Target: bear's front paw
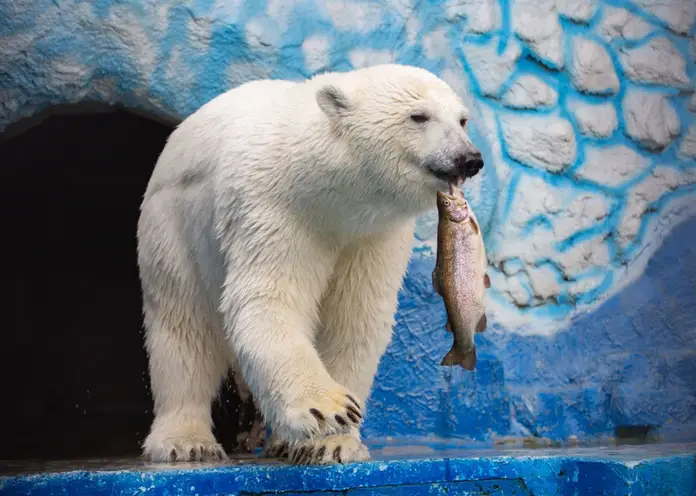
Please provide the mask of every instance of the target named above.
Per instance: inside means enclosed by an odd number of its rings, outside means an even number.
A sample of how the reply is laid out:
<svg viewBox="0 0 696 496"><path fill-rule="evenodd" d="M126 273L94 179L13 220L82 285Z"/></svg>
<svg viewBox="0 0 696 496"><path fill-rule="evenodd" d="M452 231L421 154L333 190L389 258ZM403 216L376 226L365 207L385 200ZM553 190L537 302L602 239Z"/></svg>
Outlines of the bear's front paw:
<svg viewBox="0 0 696 496"><path fill-rule="evenodd" d="M290 449L288 460L293 464L300 465L319 465L342 464L361 461L366 461L370 459L369 450L356 436L346 435L340 436L331 436L321 439L299 443Z"/></svg>
<svg viewBox="0 0 696 496"><path fill-rule="evenodd" d="M360 425L362 420L361 406L355 398L355 394L337 384L333 389L324 389L313 392L311 396L302 398L291 406L288 418L291 425L291 431L303 437L309 437L317 435L322 436L347 433L351 429Z"/></svg>
<svg viewBox="0 0 696 496"><path fill-rule="evenodd" d="M218 461L227 459L227 455L221 445L216 442L214 438L204 435L183 435L179 436L161 435L156 432L149 435L144 446L144 458L149 461L154 462L167 462Z"/></svg>

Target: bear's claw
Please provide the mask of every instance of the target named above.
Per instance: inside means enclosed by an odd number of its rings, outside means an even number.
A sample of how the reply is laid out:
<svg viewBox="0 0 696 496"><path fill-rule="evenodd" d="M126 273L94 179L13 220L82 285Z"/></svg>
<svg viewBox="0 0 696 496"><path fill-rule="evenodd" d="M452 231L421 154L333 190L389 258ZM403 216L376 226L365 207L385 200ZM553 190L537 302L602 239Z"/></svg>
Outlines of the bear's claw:
<svg viewBox="0 0 696 496"><path fill-rule="evenodd" d="M348 423L344 417L344 416L348 418L352 424L359 425L362 420L362 415L360 412L358 403L349 395L346 395L356 406L348 404L344 405L345 411L343 415L337 413L333 415L333 417L337 424L342 427L347 427ZM321 411L316 408L310 408L309 413L318 421L320 426L326 422L326 416Z"/></svg>
<svg viewBox="0 0 696 496"><path fill-rule="evenodd" d="M329 436L323 439L301 443L291 449L289 456L289 461L295 465L319 465L344 464L353 462L369 460L369 451L360 440L353 436Z"/></svg>
<svg viewBox="0 0 696 496"><path fill-rule="evenodd" d="M325 392L306 401L304 413L300 409L295 409L295 421L305 425L299 429L302 433L302 437L315 435L322 436L347 433L348 430L361 424L363 418L360 405L353 395L349 393L343 388L339 386L337 390Z"/></svg>
<svg viewBox="0 0 696 496"><path fill-rule="evenodd" d="M228 458L222 446L214 441L207 441L192 439L182 438L167 440L158 446L151 443L145 451L144 458L151 462L166 462L170 463L181 462L201 462L222 461Z"/></svg>
<svg viewBox="0 0 696 496"><path fill-rule="evenodd" d="M262 453L262 457L267 458L286 458L289 453L289 445L287 442L279 441L275 441L267 444Z"/></svg>
<svg viewBox="0 0 696 496"><path fill-rule="evenodd" d="M320 421L324 421L326 419L325 418L321 412L314 408L310 408L310 412L316 419Z"/></svg>

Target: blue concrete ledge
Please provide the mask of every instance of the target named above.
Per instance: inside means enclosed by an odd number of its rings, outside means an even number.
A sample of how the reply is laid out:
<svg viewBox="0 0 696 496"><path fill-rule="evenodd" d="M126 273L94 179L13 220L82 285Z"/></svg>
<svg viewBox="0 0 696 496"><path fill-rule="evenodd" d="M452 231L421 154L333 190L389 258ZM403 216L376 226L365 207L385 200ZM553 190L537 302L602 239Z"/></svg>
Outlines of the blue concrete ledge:
<svg viewBox="0 0 696 496"><path fill-rule="evenodd" d="M679 444L549 449L486 449L430 443L386 445L372 449L374 461L343 466L321 467L293 467L271 461L262 463L250 457L223 464L154 465L132 460L97 460L48 464L6 463L3 467L6 475L0 477L0 495L166 495L227 496L332 494L353 495L438 495L443 494L482 495L593 495L690 496L696 494L696 444Z"/></svg>

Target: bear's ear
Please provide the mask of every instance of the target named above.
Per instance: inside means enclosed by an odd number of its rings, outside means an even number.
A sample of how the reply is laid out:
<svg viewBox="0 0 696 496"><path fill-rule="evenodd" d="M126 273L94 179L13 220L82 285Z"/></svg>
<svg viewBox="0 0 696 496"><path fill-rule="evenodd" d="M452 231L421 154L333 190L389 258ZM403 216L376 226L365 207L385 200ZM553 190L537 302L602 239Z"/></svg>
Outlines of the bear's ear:
<svg viewBox="0 0 696 496"><path fill-rule="evenodd" d="M345 115L350 110L350 103L348 98L342 90L332 85L325 85L317 92L316 97L317 102L322 111L331 119L337 119Z"/></svg>

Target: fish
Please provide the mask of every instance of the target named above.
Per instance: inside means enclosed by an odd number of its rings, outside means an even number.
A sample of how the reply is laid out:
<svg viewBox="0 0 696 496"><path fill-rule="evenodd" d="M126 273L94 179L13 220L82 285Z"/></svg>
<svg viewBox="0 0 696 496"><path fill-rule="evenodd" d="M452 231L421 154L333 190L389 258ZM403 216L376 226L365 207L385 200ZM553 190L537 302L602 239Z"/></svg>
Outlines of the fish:
<svg viewBox="0 0 696 496"><path fill-rule="evenodd" d="M442 367L458 365L467 370L475 370L477 358L474 338L475 332L482 332L486 329L487 321L485 310L485 299L487 290L490 286L490 278L486 272L487 260L483 238L479 223L459 184L450 186L449 192L437 191L438 223L436 257L436 264L432 274L432 283L435 291L444 301L448 320L445 328L453 334L454 340L452 347L441 362Z"/></svg>

